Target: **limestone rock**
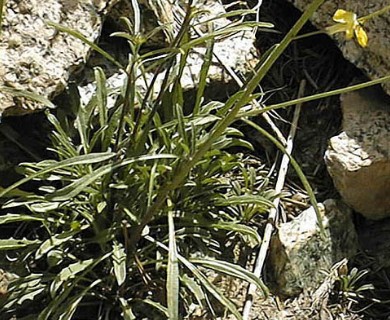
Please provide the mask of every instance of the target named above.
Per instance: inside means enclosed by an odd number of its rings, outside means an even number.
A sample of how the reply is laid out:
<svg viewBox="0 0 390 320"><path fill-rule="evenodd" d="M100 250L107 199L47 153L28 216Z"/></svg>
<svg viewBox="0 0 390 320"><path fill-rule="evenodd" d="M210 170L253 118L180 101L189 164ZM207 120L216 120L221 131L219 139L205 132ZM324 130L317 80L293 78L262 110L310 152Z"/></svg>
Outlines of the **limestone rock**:
<svg viewBox="0 0 390 320"><path fill-rule="evenodd" d="M356 232L351 218L352 214L351 209L341 201L331 199L325 201L323 205L320 204L323 214L323 222L325 229L325 238L322 239L320 233L315 212L313 206L303 212L297 217L291 221L281 225L271 241L270 254L270 264L277 287L276 291L285 296L295 296L305 290L315 290L326 278L326 274L320 271L329 271L335 263L339 262L344 258L349 258L357 252L358 244Z"/></svg>
<svg viewBox="0 0 390 320"><path fill-rule="evenodd" d="M325 155L325 159L329 172L333 179L336 187L346 203L358 212L371 219L380 219L390 215L390 125L390 98L383 93L379 86L341 95L341 104L343 112L343 132L338 136L331 138L329 147Z"/></svg>
<svg viewBox="0 0 390 320"><path fill-rule="evenodd" d="M247 75L258 62L257 52L254 44L255 38L252 30L246 29L228 36L217 38L214 45L214 53L208 75L207 82L213 86L205 92L206 98L217 99L226 96L230 84L237 86L231 75ZM189 92L197 87L200 79L200 71L204 62L206 51L204 43L190 50L181 79L181 84L185 92ZM227 13L222 4L216 0L207 0L202 6L204 13L197 18L198 30L193 32L193 37L199 37L208 32L202 22ZM177 21L183 19L184 15L185 1L177 1L173 4L167 1L164 5L171 8L170 12L175 12L175 16L167 14L163 15L165 24L173 26L172 32L174 36L178 31ZM150 20L153 13L155 22L161 18L162 10L158 5L159 1L149 0L142 0L141 3ZM112 76L108 78L107 83L110 88L120 87L127 77L121 70L116 70ZM84 104L89 100L95 89L94 79L90 78L87 85L78 87ZM149 72L137 82L140 91L146 91L146 87L150 84L154 76L154 72ZM149 47L167 45L170 41L167 33L164 39L160 37L153 38L145 44ZM130 12L131 8L122 2L114 7L110 17L117 17L125 12ZM165 68L157 76L154 86L153 97L157 97L165 76ZM226 18L218 18L213 23L213 28L217 30L228 26L233 22ZM153 27L153 23L143 24L144 32L150 32L149 28ZM109 100L109 105L114 104L115 98ZM102 59L95 65L103 65ZM177 61L181 58L178 54Z"/></svg>
<svg viewBox="0 0 390 320"><path fill-rule="evenodd" d="M37 0L24 1L8 0L4 11L0 41L0 86L6 86L21 90L25 90L39 94L49 99L61 92L68 80L71 73L81 66L90 53L90 47L74 37L59 31L49 26L45 22L50 21L81 32L88 40L94 41L99 37L102 24L102 17L117 0L87 0L83 1L71 0L47 0L43 1ZM0 115L8 115L29 113L41 107L39 103L14 96L4 91L0 93Z"/></svg>
<svg viewBox="0 0 390 320"><path fill-rule="evenodd" d="M390 74L390 19L389 10L387 12L368 21L364 24L364 28L367 32L369 40L367 48L362 48L354 40L346 40L343 33L336 34L334 37L338 45L347 59L365 72L372 80ZM313 16L311 21L320 29L333 24L332 18L337 9L342 9L352 11L356 13L358 17L365 16L383 8L389 4L389 0L363 1L335 0L326 0L323 4ZM310 0L288 0L301 10L305 10L312 1ZM385 91L390 95L390 82L382 84Z"/></svg>

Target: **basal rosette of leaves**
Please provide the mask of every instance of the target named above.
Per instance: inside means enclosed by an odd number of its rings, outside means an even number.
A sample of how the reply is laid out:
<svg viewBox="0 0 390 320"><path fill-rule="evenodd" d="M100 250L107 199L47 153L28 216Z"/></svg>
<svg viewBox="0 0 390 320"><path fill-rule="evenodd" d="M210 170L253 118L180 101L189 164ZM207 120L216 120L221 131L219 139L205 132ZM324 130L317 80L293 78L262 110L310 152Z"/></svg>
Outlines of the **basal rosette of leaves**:
<svg viewBox="0 0 390 320"><path fill-rule="evenodd" d="M73 113L66 117L56 117L53 113L47 112L48 119L52 125L53 158L36 163L22 163L18 171L26 177L0 192L3 201L0 225L15 226L12 238L0 239L0 249L4 254L4 267L15 275L6 294L1 297L1 319L14 316L20 319L119 319L162 318L177 319L191 312L195 307L210 310L217 301L238 318L242 317L236 307L206 276L205 270L209 269L257 284L266 293L264 284L250 272L239 266L219 258L222 249L218 240L239 236L244 243L259 244L260 238L251 221L254 216L267 212L275 196L257 170L246 167L238 156L227 152L231 147L252 148L237 129L227 125L210 141L210 132L230 111L223 102L203 103L201 99L210 62L204 64L196 103L192 113L184 114L184 98L180 79L186 56L191 49L188 35L194 13L189 10L171 47L155 53L153 69L166 68L166 75L160 93L155 100L137 89L136 79L146 71L144 64L154 53L140 54L145 38L131 32L116 34L129 40L132 53L128 65L121 67L128 76L121 88L108 89L102 69L96 67L95 74L97 89L90 101L84 105L80 102L77 90L72 89ZM208 54L212 54L213 35L195 40L208 46ZM34 180L35 192L22 191L23 185ZM56 26L60 30L85 40L79 32ZM111 110L107 106L107 98L114 95L117 102ZM225 36L237 30L227 27L218 33ZM91 44L110 60L120 64L95 45Z"/></svg>

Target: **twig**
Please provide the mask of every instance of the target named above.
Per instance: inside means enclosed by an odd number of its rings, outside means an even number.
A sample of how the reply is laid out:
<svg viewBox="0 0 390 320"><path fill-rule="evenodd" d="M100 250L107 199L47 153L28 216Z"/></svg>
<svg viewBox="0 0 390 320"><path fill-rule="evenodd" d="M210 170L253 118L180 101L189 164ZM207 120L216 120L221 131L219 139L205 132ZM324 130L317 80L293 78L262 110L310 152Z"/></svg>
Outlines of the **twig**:
<svg viewBox="0 0 390 320"><path fill-rule="evenodd" d="M274 224L277 220L277 212L280 200L279 196L273 202L274 207L269 211L268 222L265 228L263 239L255 264L254 271L255 276L261 277L262 270L274 228ZM293 142L295 135L301 107L301 104L298 104L295 109L294 114L287 141L286 152L287 153L283 155L275 188L276 193L280 193L284 185L286 175L289 164L289 158L287 154L291 154L293 147ZM243 311L243 320L248 320L249 318L253 302L253 298L256 290L256 285L250 283L248 289ZM298 95L299 97L303 96L305 88L306 81L302 80L300 84Z"/></svg>

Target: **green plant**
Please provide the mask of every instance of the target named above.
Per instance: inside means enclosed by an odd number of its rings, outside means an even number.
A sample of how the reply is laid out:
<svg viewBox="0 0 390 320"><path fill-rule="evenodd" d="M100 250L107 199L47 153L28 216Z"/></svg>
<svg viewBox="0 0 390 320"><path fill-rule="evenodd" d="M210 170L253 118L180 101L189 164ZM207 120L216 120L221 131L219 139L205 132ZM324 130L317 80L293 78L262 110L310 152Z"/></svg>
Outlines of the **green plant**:
<svg viewBox="0 0 390 320"><path fill-rule="evenodd" d="M0 225L11 224L19 226L12 238L0 240L0 249L18 257L5 266L20 276L10 284L8 293L1 301L2 315L28 319L66 319L91 317L95 319L115 318L134 319L144 317L178 319L194 305L213 308L211 297L240 319L238 309L205 275L204 270L209 269L255 283L266 294L266 289L261 280L240 266L218 259L219 244L215 239L226 239L231 234L239 234L252 243L260 243L259 235L249 222L254 215L267 212L275 195L265 187L256 190L257 172L242 165L240 158L225 151L232 147L252 148L250 144L242 139L242 133L227 124L219 125L229 113L229 105L217 102L201 103L209 64L204 64L196 105L189 114L184 114L184 95L180 82L187 55L194 45L206 43L211 55L214 38L236 32L238 28L234 24L202 38L190 39L189 30L196 11L190 6L180 29L170 48L142 54L140 50L146 39L138 33L133 33L130 21L124 20L129 27L129 33L116 33L128 40L132 53L127 66L122 68L128 76L122 87L108 90L104 72L98 67L95 71L97 90L87 105L82 105L74 92L73 116L58 118L48 111L47 116L53 127L52 142L53 158L36 163L22 163L18 171L26 177L2 191L1 198L31 180L39 186L36 192L17 193L20 197L11 196L1 207L7 212L0 217ZM157 70L156 76L143 92L136 80L151 69ZM157 98L152 99L151 92L157 75L164 67L166 73ZM65 31L87 42L78 32L55 25L59 30ZM115 95L118 103L108 110L107 98ZM45 102L43 98L19 91L13 93L19 94ZM119 65L114 59L91 43L94 48ZM145 61L158 55L151 66L146 66ZM239 28L249 27L252 23L241 23Z"/></svg>
<svg viewBox="0 0 390 320"><path fill-rule="evenodd" d="M361 295L364 291L373 290L375 289L372 283L363 283L364 278L371 272L367 269L360 270L354 266L349 273L339 275L339 277L336 282L336 287L338 291L339 295L345 298L349 301L356 302L355 299L358 298L365 298Z"/></svg>
<svg viewBox="0 0 390 320"><path fill-rule="evenodd" d="M180 29L168 48L142 53L141 48L149 36L140 34L137 1L132 0L135 13L134 26L124 18L130 32L115 34L128 40L131 51L128 66L123 66L110 55L76 31L51 23L58 30L79 38L119 67L127 76L121 88L108 89L103 71L97 67L95 71L97 90L87 105L81 104L76 91L72 97L76 102L73 106L74 115L63 118L46 112L53 127L53 159L20 165L20 172L26 177L0 192L4 202L0 225L11 224L16 230L13 237L0 240L0 250L13 254L6 268L20 276L10 284L9 291L0 301L4 317L15 315L20 319L70 319L74 318L113 319L162 318L177 319L191 312L194 305L213 311L215 300L240 320L240 314L236 307L209 279L205 270L213 270L254 283L266 293L266 289L260 279L241 267L220 259L221 242L232 236L241 236L244 241L260 243L259 235L251 222L254 217L270 210L275 195L262 181L261 170L246 167L239 156L228 152L230 147L252 148L243 138L241 132L230 125L238 119L260 114L266 110L291 105L294 101L262 109L242 111L257 95L253 93L264 76L322 1L316 0L279 45L272 49L258 67L253 77L234 95L225 102L204 102L203 97L210 60L206 59L201 71L196 97L191 112L184 112L185 95L180 83L187 56L194 46L203 45L207 47L207 56L212 56L214 39L254 26L271 27L267 24L248 22L234 23L221 29L194 38L191 32L194 17L198 13L190 1ZM53 103L32 93L1 87L3 91L39 101L53 108ZM154 69L156 74L143 91L137 84L137 80ZM39 186L35 192L22 192L16 189L31 181ZM151 96L158 76L162 71L166 73L155 98ZM316 200L302 172L298 172L315 206ZM110 110L107 106L107 98L115 96L117 103ZM262 132L283 150L283 145L266 133Z"/></svg>

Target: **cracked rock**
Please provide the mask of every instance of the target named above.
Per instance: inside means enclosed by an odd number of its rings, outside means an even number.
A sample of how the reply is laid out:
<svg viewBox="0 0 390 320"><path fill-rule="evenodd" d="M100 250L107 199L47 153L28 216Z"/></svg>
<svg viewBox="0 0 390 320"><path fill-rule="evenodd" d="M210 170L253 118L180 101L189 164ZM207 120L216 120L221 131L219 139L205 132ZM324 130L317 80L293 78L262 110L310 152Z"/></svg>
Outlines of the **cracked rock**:
<svg viewBox="0 0 390 320"><path fill-rule="evenodd" d="M48 21L79 31L90 41L95 41L100 35L103 17L108 10L117 0L88 0L84 1L72 0L50 0L42 1L38 0L24 1L8 0L3 15L2 32L0 38L0 86L4 86L35 93L51 99L63 90L71 74L83 64L91 51L89 46L78 39L63 32L59 32L47 24ZM20 97L14 96L2 90L0 94L0 115L19 115L32 112L43 107L40 103Z"/></svg>
<svg viewBox="0 0 390 320"><path fill-rule="evenodd" d="M341 105L343 112L343 132L338 136L331 138L329 146L325 156L327 167L336 187L347 204L367 218L376 220L390 216L390 97L384 94L380 87L372 87L362 90L348 93L341 95Z"/></svg>

